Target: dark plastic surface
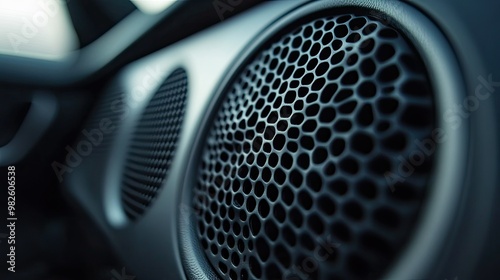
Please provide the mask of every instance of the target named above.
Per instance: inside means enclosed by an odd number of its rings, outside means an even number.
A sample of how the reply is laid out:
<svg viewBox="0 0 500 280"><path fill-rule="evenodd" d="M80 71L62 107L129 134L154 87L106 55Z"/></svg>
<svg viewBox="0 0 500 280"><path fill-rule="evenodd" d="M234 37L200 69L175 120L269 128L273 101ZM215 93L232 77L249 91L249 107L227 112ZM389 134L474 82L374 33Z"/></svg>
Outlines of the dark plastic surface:
<svg viewBox="0 0 500 280"><path fill-rule="evenodd" d="M160 73L167 73L179 66L184 67L190 78L185 124L179 142L178 153L171 166L171 174L164 184L173 187L163 189L146 214L135 224L123 222L117 187L123 171L122 164L134 126L146 105L142 99L137 107L128 102L130 110L107 149L98 157L91 157L65 182L67 189L84 207L112 241L114 246L130 267L143 279L198 279L219 277L203 258L204 252L200 244L192 241L198 239L195 226L185 226L195 220L190 208L192 199L191 193L181 193L182 188L189 190L196 186L199 161L196 155L201 154L206 134L197 131L211 127L213 118L206 118L219 108L225 87L233 82L232 77L244 68L244 63L264 41L285 25L308 13L313 13L329 7L361 7L386 24L396 27L415 48L428 71L435 98L435 126L447 130L448 139L437 152L431 184L432 188L413 233L412 239L384 277L388 279L471 279L477 265L494 270L495 231L489 234L490 239L485 239L488 228L498 230L498 225L494 225L493 203L498 196L496 185L498 166L496 97L492 94L473 114L462 120L456 130L444 113L456 104L463 104L466 96L473 96L480 77L497 79L499 70L498 42L494 39L499 27L496 4L488 1L429 1L405 4L395 1L327 1L303 6L303 2L277 1L254 9L125 67L114 80L122 86L124 96L129 97L150 71L159 65ZM82 66L88 75L93 75L104 65L108 65L110 60L103 59L98 61L99 67ZM14 71L14 83L26 76L26 67ZM36 80L42 83L62 85L51 77L44 82L40 74ZM65 80L63 84L84 80L80 77ZM481 270L479 275L491 277L488 270ZM21 60L7 60L12 66ZM147 94L153 94L156 89L154 85ZM123 41L116 41L117 47L122 46ZM485 247L489 253L482 256ZM291 12L293 6L299 8Z"/></svg>
<svg viewBox="0 0 500 280"><path fill-rule="evenodd" d="M123 206L128 217L133 220L137 219L144 213L160 191L170 167L178 145L178 140L185 114L188 78L184 69L177 69L169 76L155 94L147 106L134 132L129 149L123 174L122 191Z"/></svg>
<svg viewBox="0 0 500 280"><path fill-rule="evenodd" d="M290 27L281 38L272 39L242 71L228 90L224 101L219 108L202 153L197 185L194 191L193 204L197 215L198 235L207 258L221 277L228 275L232 279L299 277L300 273L292 270L293 265L305 263L318 246L330 246L320 251L327 256L309 276L315 279L359 279L381 277L411 235L432 171L433 155L423 159L412 175L400 181L398 176L387 181L387 176L397 175L401 158L409 158L423 139L432 139L434 111L433 99L426 71L418 55L396 30L370 17L333 12L333 16L308 16L317 19Z"/></svg>

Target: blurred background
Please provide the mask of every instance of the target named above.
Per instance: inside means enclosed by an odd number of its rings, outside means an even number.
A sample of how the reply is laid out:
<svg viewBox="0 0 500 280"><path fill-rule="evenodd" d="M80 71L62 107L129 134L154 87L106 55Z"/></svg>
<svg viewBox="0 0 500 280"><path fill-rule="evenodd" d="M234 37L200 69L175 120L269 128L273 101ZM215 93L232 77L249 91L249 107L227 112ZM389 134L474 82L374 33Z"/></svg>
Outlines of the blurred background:
<svg viewBox="0 0 500 280"><path fill-rule="evenodd" d="M121 264L110 250L108 241L93 227L91 222L84 219L85 215L63 197L56 177L51 167L54 154L63 144L48 137L43 140L44 149L37 149L20 165L16 165L16 206L18 221L16 225L16 274L7 273L5 252L9 249L7 228L0 229L0 279L27 279L67 280L134 279L125 277L132 275L129 271L124 271ZM34 0L21 0L17 1L3 0L0 3L0 53L14 56L40 59L50 61L60 61L96 40L128 15L137 10L143 13L152 15L160 12L176 1L168 0ZM23 89L10 90L4 86L1 91L4 95L0 100L0 128L2 145L7 143L20 126L26 112L29 108L29 103L21 97L12 97L12 94L23 94ZM7 196L2 194L0 198L1 209L0 216L2 221L6 219L4 208L7 204ZM0 172L6 174L8 168L2 168ZM71 139L72 135L70 132L65 140Z"/></svg>

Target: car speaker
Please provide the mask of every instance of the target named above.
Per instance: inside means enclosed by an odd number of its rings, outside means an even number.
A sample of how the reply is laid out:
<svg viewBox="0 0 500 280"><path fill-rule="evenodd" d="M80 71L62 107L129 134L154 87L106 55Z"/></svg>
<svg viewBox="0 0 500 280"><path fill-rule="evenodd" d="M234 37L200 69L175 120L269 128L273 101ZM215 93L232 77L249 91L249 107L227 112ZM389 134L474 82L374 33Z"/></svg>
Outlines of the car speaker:
<svg viewBox="0 0 500 280"><path fill-rule="evenodd" d="M433 191L436 168L441 162L437 156L441 153L435 133L442 107L435 105L442 97L433 75L435 70L422 57L422 48L414 46L411 34L379 8L376 13L364 6L311 4L312 8L289 15L287 19L275 24L253 44L220 87L218 99L214 101L203 124L190 163L183 198L188 214L181 210L180 227L181 252L188 278L195 279L378 279L387 274L404 253L421 217L429 193Z"/></svg>

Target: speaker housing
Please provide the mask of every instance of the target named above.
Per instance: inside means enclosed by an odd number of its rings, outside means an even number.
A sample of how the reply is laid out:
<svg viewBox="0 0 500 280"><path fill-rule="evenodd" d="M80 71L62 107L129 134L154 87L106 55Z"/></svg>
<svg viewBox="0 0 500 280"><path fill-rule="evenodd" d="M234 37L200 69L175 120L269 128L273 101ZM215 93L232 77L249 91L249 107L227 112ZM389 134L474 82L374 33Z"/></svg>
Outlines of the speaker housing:
<svg viewBox="0 0 500 280"><path fill-rule="evenodd" d="M431 80L437 111L436 128L446 131L448 138L446 145L439 145L436 154L435 164L429 189L428 200L423 204L421 216L415 227L416 231L394 266L384 278L393 279L404 279L423 271L430 271L436 260L438 244L442 243L447 236L442 234L451 223L454 210L458 206L462 180L451 174L466 173L466 160L463 151L467 146L466 138L468 127L464 126L455 129L438 117L444 114L451 104L460 104L464 94L459 67L446 40L432 22L411 7L401 2L380 1L375 3L371 1L363 2L339 1L311 3L295 10L276 21L251 43L240 56L241 57L228 72L227 77L220 85L207 113L208 117L203 121L185 178L182 210L179 216L179 233L184 262L188 279L218 279L217 273L205 258L196 233L196 221L191 217L196 215L189 206L194 194L190 191L196 184L196 176L200 158L208 132L230 86L264 44L281 32L284 27L291 25L301 19L330 10L332 15L347 14L358 11L373 16L388 23L408 38L424 61Z"/></svg>
<svg viewBox="0 0 500 280"><path fill-rule="evenodd" d="M127 269L142 279L219 279L193 240L189 196L198 165L197 156L213 115L221 101L224 90L261 44L286 25L306 15L328 10L357 9L372 11L383 20L390 20L413 44L424 61L433 84L438 111L444 113L454 104L461 104L466 97L474 94L478 75L487 76L487 71L479 51L467 33L458 36L449 31L459 27L460 17L452 12L428 17L432 10L443 11L443 7L432 1L417 3L365 0L361 1L341 0L320 2L298 1L277 1L265 3L133 63L126 67L110 82L110 86L119 88L125 101L126 117L120 118L107 146L83 159L82 163L74 168L63 183L68 195L79 204L106 235L119 256L123 259ZM476 112L462 121L461 126L449 132L450 141L440 147L432 186L440 186L430 194L412 239L384 279L431 278L470 278L482 248L478 241L484 238L489 222L482 219L492 210L498 157L496 127L491 121L495 119L493 102L484 102ZM185 69L189 79L185 118L176 153L163 189L144 216L132 223L125 217L120 199L120 184L124 163L133 131L145 107L162 82L171 72L180 67ZM437 127L448 128L451 124L441 115ZM110 93L110 87L102 95ZM483 188L472 188L478 184Z"/></svg>

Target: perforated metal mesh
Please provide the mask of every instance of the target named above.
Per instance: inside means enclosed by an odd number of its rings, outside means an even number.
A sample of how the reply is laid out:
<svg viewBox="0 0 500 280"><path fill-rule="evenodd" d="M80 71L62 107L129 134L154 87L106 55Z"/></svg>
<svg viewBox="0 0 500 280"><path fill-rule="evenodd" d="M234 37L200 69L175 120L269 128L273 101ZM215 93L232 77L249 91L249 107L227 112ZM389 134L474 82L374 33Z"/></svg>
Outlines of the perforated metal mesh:
<svg viewBox="0 0 500 280"><path fill-rule="evenodd" d="M105 90L105 94L98 100L97 105L90 115L92 116L87 122L81 139L86 141L93 140L93 147L92 152L99 156L103 154L103 152L108 151L112 142L121 123L120 121L126 109L124 103L123 89L116 85L111 85ZM102 127L106 127L106 131L103 131Z"/></svg>
<svg viewBox="0 0 500 280"><path fill-rule="evenodd" d="M201 156L198 179L193 198L199 239L209 261L222 278L241 279L378 279L400 251L411 233L423 198L432 164L432 155L427 156L415 166L410 177L397 171L419 147L414 140L428 137L433 129L434 106L428 78L419 56L397 31L374 18L360 15L343 15L321 18L301 25L265 46L237 77L217 112ZM403 179L391 187L385 177L387 171L398 175Z"/></svg>
<svg viewBox="0 0 500 280"><path fill-rule="evenodd" d="M129 150L123 175L122 192L122 198L125 211L129 218L136 219L146 210L159 191L167 174L175 152L185 110L187 87L187 75L183 69L177 69L168 77L147 106L135 130Z"/></svg>

